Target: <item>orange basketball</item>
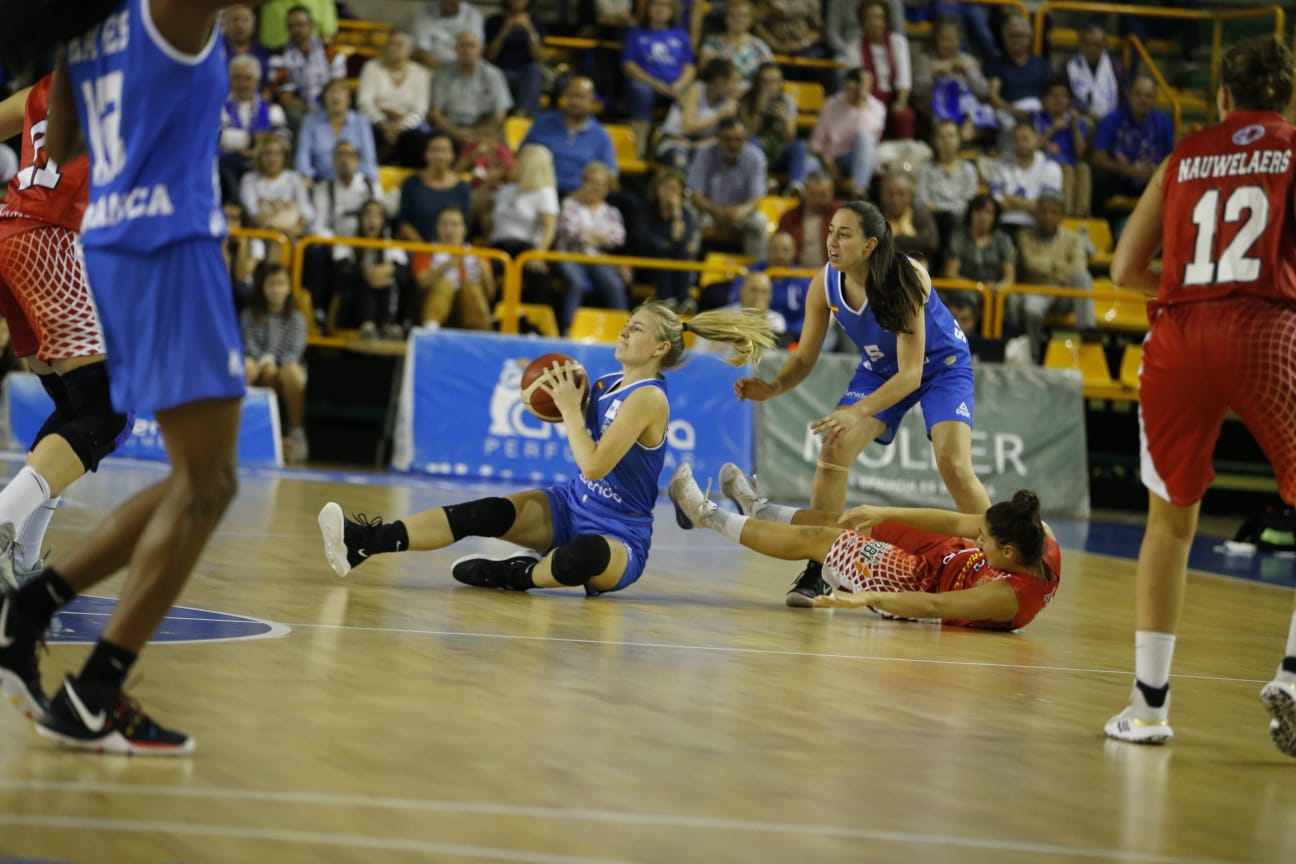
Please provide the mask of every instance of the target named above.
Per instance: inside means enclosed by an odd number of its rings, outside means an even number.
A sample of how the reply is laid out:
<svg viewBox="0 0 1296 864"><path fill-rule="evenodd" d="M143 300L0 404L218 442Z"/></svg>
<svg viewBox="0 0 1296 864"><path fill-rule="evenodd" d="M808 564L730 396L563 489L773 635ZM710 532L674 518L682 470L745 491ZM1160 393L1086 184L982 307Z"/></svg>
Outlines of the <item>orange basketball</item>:
<svg viewBox="0 0 1296 864"><path fill-rule="evenodd" d="M524 371L521 382L521 392L524 405L532 415L543 421L553 423L560 422L562 418L550 395L541 385L539 380L544 372L554 368L555 364L573 366L575 383L582 388L582 408L588 405L589 395L589 381L584 369L573 357L560 353L548 353L531 361Z"/></svg>

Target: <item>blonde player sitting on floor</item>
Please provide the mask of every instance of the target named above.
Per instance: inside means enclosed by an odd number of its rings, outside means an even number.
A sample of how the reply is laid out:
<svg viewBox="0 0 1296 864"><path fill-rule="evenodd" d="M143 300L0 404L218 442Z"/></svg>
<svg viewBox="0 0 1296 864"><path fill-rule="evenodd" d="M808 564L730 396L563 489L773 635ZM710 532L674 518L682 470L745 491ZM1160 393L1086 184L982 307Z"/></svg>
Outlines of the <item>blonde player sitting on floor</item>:
<svg viewBox="0 0 1296 864"><path fill-rule="evenodd" d="M814 598L814 606L841 607L867 606L886 617L932 621L980 629L1016 630L1031 622L1055 595L1061 576L1061 551L1049 527L1040 518L1036 493L1023 489L979 515L932 509L858 506L841 514L779 506L758 495L751 480L732 462L721 467L721 490L739 506L740 514L719 509L699 488L687 463L680 464L668 488L681 528L707 527L757 552L785 560L811 559L824 564L824 577L838 591Z"/></svg>

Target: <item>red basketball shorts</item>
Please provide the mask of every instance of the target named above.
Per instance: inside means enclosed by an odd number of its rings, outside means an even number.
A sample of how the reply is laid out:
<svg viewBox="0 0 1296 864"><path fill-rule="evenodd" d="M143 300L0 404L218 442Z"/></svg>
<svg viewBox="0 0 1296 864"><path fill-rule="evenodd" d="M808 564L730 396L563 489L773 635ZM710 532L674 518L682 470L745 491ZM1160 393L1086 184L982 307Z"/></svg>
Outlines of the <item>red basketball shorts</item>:
<svg viewBox="0 0 1296 864"><path fill-rule="evenodd" d="M98 355L105 352L104 341L73 231L43 223L17 219L0 221L0 308L8 322L15 353L21 357L34 356L43 361Z"/></svg>
<svg viewBox="0 0 1296 864"><path fill-rule="evenodd" d="M1227 410L1233 410L1250 430L1274 468L1282 498L1296 505L1296 310L1280 303L1247 296L1235 296L1227 299L1162 308L1155 316L1144 349L1140 396L1140 445L1143 482L1150 491L1178 506L1189 506L1200 501L1214 477L1212 456Z"/></svg>

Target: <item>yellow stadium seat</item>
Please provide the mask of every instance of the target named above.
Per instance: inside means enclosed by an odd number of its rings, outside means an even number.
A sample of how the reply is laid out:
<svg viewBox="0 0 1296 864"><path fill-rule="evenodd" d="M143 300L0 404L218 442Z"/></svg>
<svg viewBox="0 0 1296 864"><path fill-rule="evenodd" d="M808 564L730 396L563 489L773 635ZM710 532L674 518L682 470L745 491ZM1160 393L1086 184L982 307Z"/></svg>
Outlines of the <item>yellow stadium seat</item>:
<svg viewBox="0 0 1296 864"><path fill-rule="evenodd" d="M606 343L615 343L630 317L629 311L588 308L583 307L578 309L567 337L576 341Z"/></svg>
<svg viewBox="0 0 1296 864"><path fill-rule="evenodd" d="M1063 226L1079 233L1086 234L1094 248L1094 254L1089 260L1090 266L1105 269L1110 267L1114 245L1110 224L1105 219L1095 218L1067 218L1062 221Z"/></svg>
<svg viewBox="0 0 1296 864"><path fill-rule="evenodd" d="M395 166L379 166L379 182L384 192L399 189L405 180L414 173L413 169Z"/></svg>
<svg viewBox="0 0 1296 864"><path fill-rule="evenodd" d="M648 163L638 157L637 141L634 131L630 126L623 124L606 124L605 127L611 139L616 157L618 170L624 174L638 174L648 172Z"/></svg>
<svg viewBox="0 0 1296 864"><path fill-rule="evenodd" d="M706 269L702 272L698 286L704 288L710 285L732 280L743 272L745 265L749 259L739 256L722 253L708 252L704 259L703 263Z"/></svg>
<svg viewBox="0 0 1296 864"><path fill-rule="evenodd" d="M1131 389L1138 390L1140 385L1139 378L1139 372L1142 364L1143 350L1142 346L1137 344L1130 344L1125 347L1122 357L1119 375L1119 383L1123 386Z"/></svg>
<svg viewBox="0 0 1296 864"><path fill-rule="evenodd" d="M1147 309L1148 298L1140 292L1123 289L1115 289L1115 298L1095 301L1095 315L1099 326L1106 329L1134 332L1146 332L1148 328ZM1114 290L1110 280L1100 279L1095 281L1095 292Z"/></svg>
<svg viewBox="0 0 1296 864"><path fill-rule="evenodd" d="M541 334L547 337L557 338L560 334L555 314L552 307L546 304L538 304L520 303L515 305L502 302L495 306L494 313L495 319L516 318L522 314L540 330Z"/></svg>
<svg viewBox="0 0 1296 864"><path fill-rule="evenodd" d="M1083 343L1075 339L1052 339L1048 344L1043 364L1045 368L1075 369L1081 373L1083 383L1085 387L1110 387L1114 385L1102 346L1095 343Z"/></svg>
<svg viewBox="0 0 1296 864"><path fill-rule="evenodd" d="M771 196L763 196L759 202L759 209L766 217L768 224L768 231L772 234L776 232L778 223L783 214L799 204L799 199L795 197Z"/></svg>
<svg viewBox="0 0 1296 864"><path fill-rule="evenodd" d="M815 82L784 81L784 92L792 97L798 109L797 123L798 127L810 127L814 126L825 102L826 95L823 85Z"/></svg>
<svg viewBox="0 0 1296 864"><path fill-rule="evenodd" d="M504 129L504 137L508 148L516 153L520 148L530 129L532 122L531 118L514 116L506 119Z"/></svg>

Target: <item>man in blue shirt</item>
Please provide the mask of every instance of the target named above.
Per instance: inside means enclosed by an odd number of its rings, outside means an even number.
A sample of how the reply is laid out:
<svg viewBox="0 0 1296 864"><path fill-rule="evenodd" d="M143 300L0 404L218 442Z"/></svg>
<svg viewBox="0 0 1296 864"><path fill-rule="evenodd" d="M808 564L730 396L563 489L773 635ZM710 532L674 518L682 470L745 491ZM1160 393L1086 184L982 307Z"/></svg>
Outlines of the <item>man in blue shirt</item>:
<svg viewBox="0 0 1296 864"><path fill-rule="evenodd" d="M603 162L616 174L616 156L609 134L592 115L595 97L594 84L588 77L576 76L571 79L563 97L561 110L546 111L537 116L522 145L534 143L544 146L553 154L558 192L563 197L581 186L584 167L594 161Z"/></svg>
<svg viewBox="0 0 1296 864"><path fill-rule="evenodd" d="M1094 199L1100 206L1111 195L1139 196L1162 160L1170 154L1175 144L1173 122L1169 116L1154 108L1155 85L1151 78L1140 75L1131 85L1128 102L1102 118L1095 133L1091 160L1094 171Z"/></svg>

